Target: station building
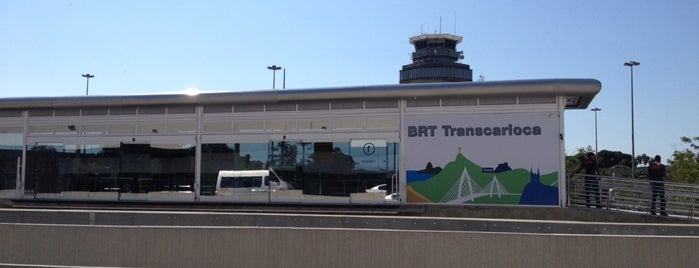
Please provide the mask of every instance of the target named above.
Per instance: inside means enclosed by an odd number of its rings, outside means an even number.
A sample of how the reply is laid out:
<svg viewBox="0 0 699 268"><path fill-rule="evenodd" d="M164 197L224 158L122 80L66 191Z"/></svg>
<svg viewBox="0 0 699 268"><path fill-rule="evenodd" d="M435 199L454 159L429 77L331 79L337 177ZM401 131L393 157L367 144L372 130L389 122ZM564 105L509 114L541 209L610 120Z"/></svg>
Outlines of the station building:
<svg viewBox="0 0 699 268"><path fill-rule="evenodd" d="M471 82L469 69L460 64L454 73L427 63L419 66L405 66L401 84L307 89L203 93L196 95L174 94L107 96L0 98L0 198L17 199L135 201L380 204L415 202L428 203L538 205L559 206L565 204L564 113L566 109L585 109L601 88L601 83L593 79L553 79ZM217 195L217 175L221 170L269 170L291 187L270 191L263 188L234 195ZM455 82L410 83L421 80L420 74L432 77L451 74L465 78ZM415 42L435 39L454 40L450 35L432 35ZM458 55L433 48L435 55ZM437 44L454 45L451 41Z"/></svg>

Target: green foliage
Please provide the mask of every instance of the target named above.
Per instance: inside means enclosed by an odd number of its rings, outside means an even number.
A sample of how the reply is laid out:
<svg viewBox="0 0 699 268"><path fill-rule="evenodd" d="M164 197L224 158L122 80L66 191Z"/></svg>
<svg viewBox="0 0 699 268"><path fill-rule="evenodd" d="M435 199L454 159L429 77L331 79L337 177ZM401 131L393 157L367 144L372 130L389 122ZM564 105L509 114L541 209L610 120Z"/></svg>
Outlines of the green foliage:
<svg viewBox="0 0 699 268"><path fill-rule="evenodd" d="M600 175L614 176L619 177L630 177L631 155L616 151L600 150L597 155L598 165ZM582 164L585 159L588 152L595 152L589 145L587 148L579 148L576 155L566 156L566 174L569 176L582 172ZM638 157L639 159L643 159L643 155ZM638 178L639 172L636 172Z"/></svg>
<svg viewBox="0 0 699 268"><path fill-rule="evenodd" d="M691 139L687 137L681 137L681 141L682 141L689 144L691 148L696 149L694 150L699 150L699 145L694 143L694 141L699 142L699 137L695 137Z"/></svg>
<svg viewBox="0 0 699 268"><path fill-rule="evenodd" d="M566 162L566 173L568 177L574 174L579 173L582 169L582 164L585 159L588 152L595 152L590 145L586 148L579 148L576 154L570 156L566 156L565 160Z"/></svg>
<svg viewBox="0 0 699 268"><path fill-rule="evenodd" d="M616 151L602 150L597 153L597 165L599 169L600 175L619 177L631 177L631 155ZM566 173L569 177L574 174L578 174L582 172L582 164L587 157L587 152L595 152L589 145L587 148L578 148L577 154L566 156ZM636 156L636 164L642 164L647 165L651 158L645 154ZM638 178L646 178L645 169L636 168L635 176Z"/></svg>
<svg viewBox="0 0 699 268"><path fill-rule="evenodd" d="M629 166L630 168L631 162L631 155L623 153L619 151L614 151L602 150L597 154L598 162L598 167L601 169L608 169L618 165L625 166Z"/></svg>
<svg viewBox="0 0 699 268"><path fill-rule="evenodd" d="M692 183L699 183L699 137L690 138L681 136L680 140L685 144L685 148L681 150L676 150L668 161L668 179L672 181ZM630 177L631 169L631 155L616 151L603 150L598 152L597 157L599 170L601 175L620 177ZM584 160L587 152L593 152L592 148L589 146L586 148L579 148L575 155L566 156L566 174L569 176L580 172ZM653 156L644 153L635 157L637 166L647 166L652 162ZM647 178L647 169L640 167L636 167L635 178Z"/></svg>
<svg viewBox="0 0 699 268"><path fill-rule="evenodd" d="M693 151L686 147L684 150L678 150L673 153L673 159L668 161L670 165L668 172L669 179L673 181L693 183L697 183L699 180L699 153ZM681 137L681 141L687 144L692 149L699 151L699 137L690 138L686 137Z"/></svg>

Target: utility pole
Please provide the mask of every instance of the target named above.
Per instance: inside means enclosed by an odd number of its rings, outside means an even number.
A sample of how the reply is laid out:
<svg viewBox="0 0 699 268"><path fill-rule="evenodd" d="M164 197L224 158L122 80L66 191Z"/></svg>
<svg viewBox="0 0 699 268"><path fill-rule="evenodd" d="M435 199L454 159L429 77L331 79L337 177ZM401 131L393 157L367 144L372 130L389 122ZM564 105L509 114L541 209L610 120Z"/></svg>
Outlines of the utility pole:
<svg viewBox="0 0 699 268"><path fill-rule="evenodd" d="M83 75L81 76L86 78L86 95L88 95L89 91L89 80L90 78L94 78L95 76L88 73L86 74L81 74Z"/></svg>
<svg viewBox="0 0 699 268"><path fill-rule="evenodd" d="M266 68L273 71L273 89L277 88L276 87L276 71L281 69L281 67L280 66L272 65L273 66L269 66Z"/></svg>
<svg viewBox="0 0 699 268"><path fill-rule="evenodd" d="M625 63L624 62L624 66L630 67L631 79L631 87L630 85L631 91L631 139L632 145L631 178L635 178L635 167L636 169L635 157L634 122L634 84L633 71L633 67L641 64L635 61L630 61Z"/></svg>
<svg viewBox="0 0 699 268"><path fill-rule="evenodd" d="M597 155L598 151L598 143L597 120L597 112L602 110L599 108L594 108L590 110L593 111L595 115L595 155Z"/></svg>

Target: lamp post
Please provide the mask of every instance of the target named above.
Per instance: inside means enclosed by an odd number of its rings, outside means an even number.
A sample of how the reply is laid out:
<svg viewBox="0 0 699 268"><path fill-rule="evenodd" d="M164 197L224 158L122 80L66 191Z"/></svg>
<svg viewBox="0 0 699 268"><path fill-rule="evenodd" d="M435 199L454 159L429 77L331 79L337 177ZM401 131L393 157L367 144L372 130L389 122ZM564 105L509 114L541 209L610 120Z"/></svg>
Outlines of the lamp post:
<svg viewBox="0 0 699 268"><path fill-rule="evenodd" d="M631 139L632 145L631 174L631 178L635 178L634 174L635 174L635 156L634 123L634 96L633 92L634 84L633 71L633 67L641 64L635 61L624 62L624 66L630 67L630 71L631 79L630 83L631 93Z"/></svg>
<svg viewBox="0 0 699 268"><path fill-rule="evenodd" d="M597 126L597 112L602 110L599 108L594 108L590 110L593 111L595 115L595 155L597 155L598 151L598 143Z"/></svg>
<svg viewBox="0 0 699 268"><path fill-rule="evenodd" d="M276 71L281 69L281 67L280 66L272 65L273 66L269 66L266 68L273 71L273 89L275 89L276 85Z"/></svg>
<svg viewBox="0 0 699 268"><path fill-rule="evenodd" d="M92 75L88 73L86 74L81 74L83 75L81 76L86 78L86 95L88 95L89 89L89 80L90 78L94 78L94 75Z"/></svg>

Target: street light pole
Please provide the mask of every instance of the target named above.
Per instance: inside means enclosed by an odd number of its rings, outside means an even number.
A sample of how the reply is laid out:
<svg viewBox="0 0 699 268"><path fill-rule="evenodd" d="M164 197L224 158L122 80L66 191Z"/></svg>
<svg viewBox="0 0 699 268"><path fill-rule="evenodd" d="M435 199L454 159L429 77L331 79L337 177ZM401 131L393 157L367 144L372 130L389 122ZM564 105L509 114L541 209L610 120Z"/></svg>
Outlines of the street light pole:
<svg viewBox="0 0 699 268"><path fill-rule="evenodd" d="M599 108L594 108L590 110L593 111L595 115L595 155L597 155L598 151L598 147L597 122L597 112L602 110Z"/></svg>
<svg viewBox="0 0 699 268"><path fill-rule="evenodd" d="M86 74L81 74L83 75L81 76L86 78L86 95L88 95L89 89L89 80L90 78L94 78L94 75L92 75L88 73Z"/></svg>
<svg viewBox="0 0 699 268"><path fill-rule="evenodd" d="M640 63L635 61L630 61L623 64L626 66L630 67L631 81L630 85L631 89L631 131L632 153L632 157L631 162L632 160L631 173L631 178L635 178L634 174L635 174L635 157L634 124L634 84L633 71L633 67L636 66L640 65Z"/></svg>
<svg viewBox="0 0 699 268"><path fill-rule="evenodd" d="M273 71L273 89L277 88L276 87L276 71L281 69L281 67L280 66L272 65L273 66L269 66L266 68Z"/></svg>

